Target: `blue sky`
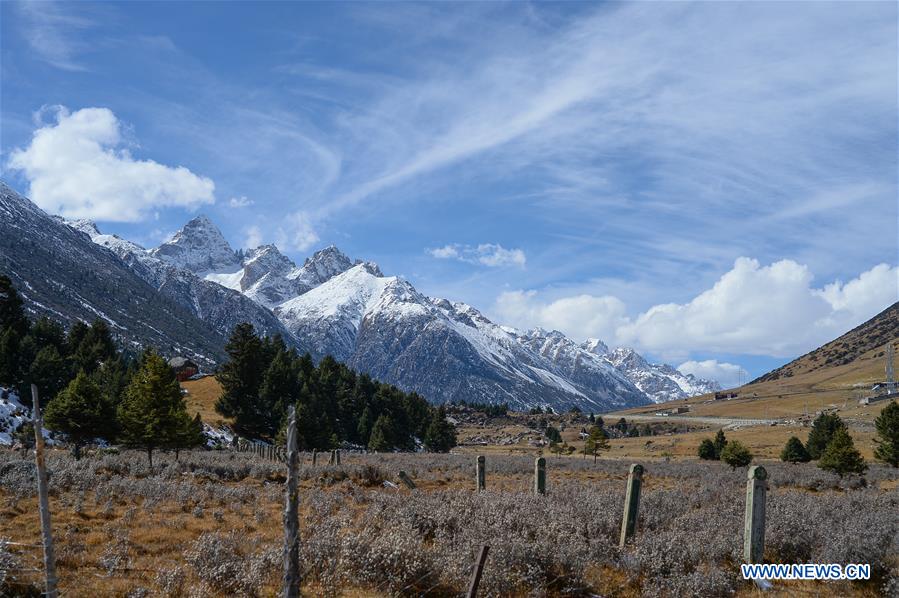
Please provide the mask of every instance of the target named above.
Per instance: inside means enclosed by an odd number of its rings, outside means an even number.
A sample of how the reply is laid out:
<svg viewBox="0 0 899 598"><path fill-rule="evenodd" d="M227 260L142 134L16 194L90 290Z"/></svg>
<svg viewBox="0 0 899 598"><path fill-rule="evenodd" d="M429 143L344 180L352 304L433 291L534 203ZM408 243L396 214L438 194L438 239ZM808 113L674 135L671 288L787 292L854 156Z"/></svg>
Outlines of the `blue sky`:
<svg viewBox="0 0 899 598"><path fill-rule="evenodd" d="M469 302L504 324L558 328L576 338L599 336L611 345L627 344L692 371L733 381L738 365L754 376L839 334L897 300L897 7L895 3L439 3L5 3L0 4L2 43L0 146L3 177L49 211L98 219L102 230L154 246L196 213L209 214L236 247L274 241L297 261L328 243L407 278L425 293Z"/></svg>

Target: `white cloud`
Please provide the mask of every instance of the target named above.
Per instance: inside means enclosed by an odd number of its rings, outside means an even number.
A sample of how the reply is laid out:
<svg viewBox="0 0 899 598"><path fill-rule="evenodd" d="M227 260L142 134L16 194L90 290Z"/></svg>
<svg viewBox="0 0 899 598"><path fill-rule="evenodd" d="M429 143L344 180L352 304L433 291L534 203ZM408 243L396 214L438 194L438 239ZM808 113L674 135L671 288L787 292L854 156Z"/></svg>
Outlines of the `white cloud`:
<svg viewBox="0 0 899 598"><path fill-rule="evenodd" d="M169 167L150 160L136 160L122 145L121 123L110 109L102 108L86 108L71 113L64 107L58 107L53 122L36 129L29 147L11 152L9 167L23 172L30 182L30 198L45 210L69 218L86 218L103 221L134 222L142 219L157 208L180 207L190 208L214 202L214 184L211 179L196 175L183 166Z"/></svg>
<svg viewBox="0 0 899 598"><path fill-rule="evenodd" d="M607 340L615 338L617 329L626 322L625 304L617 298L610 296L599 297L585 294L562 298L548 303L543 303L538 300L536 291L519 291L503 292L497 299L494 310L499 316L500 321L522 328L539 327L561 331L570 336L582 340L588 337L593 337Z"/></svg>
<svg viewBox="0 0 899 598"><path fill-rule="evenodd" d="M229 199L228 203L229 207L234 208L242 208L252 206L254 203L254 201L249 199L245 196L238 197L233 197Z"/></svg>
<svg viewBox="0 0 899 598"><path fill-rule="evenodd" d="M725 362L720 362L714 359L698 361L691 360L683 363L677 367L677 370L684 374L691 374L699 378L717 381L723 388L732 388L748 381L748 375L746 371L738 365Z"/></svg>
<svg viewBox="0 0 899 598"><path fill-rule="evenodd" d="M459 254L458 250L455 246L451 245L447 245L441 248L429 249L428 253L434 257L439 259L443 259L458 258Z"/></svg>
<svg viewBox="0 0 899 598"><path fill-rule="evenodd" d="M666 356L685 355L697 351L792 357L817 347L872 317L899 299L899 268L881 263L846 283L834 282L820 289L812 287L813 276L808 267L787 259L763 267L757 260L742 257L710 288L684 304L659 304L632 318L627 315L625 304L615 297L582 295L542 302L534 291L503 292L497 299L494 310L500 320L522 327L537 325L557 329L579 339L595 335L614 345L625 345Z"/></svg>
<svg viewBox="0 0 899 598"><path fill-rule="evenodd" d="M490 267L517 266L523 268L526 264L526 257L524 251L520 249L507 249L498 244L482 244L475 246L456 244L449 244L443 247L426 250L430 255L438 259L454 259L468 263L484 265Z"/></svg>
<svg viewBox="0 0 899 598"><path fill-rule="evenodd" d="M314 229L310 215L304 211L296 211L285 216L282 226L278 227L276 234L276 244L283 249L303 251L309 248L320 240L319 236Z"/></svg>

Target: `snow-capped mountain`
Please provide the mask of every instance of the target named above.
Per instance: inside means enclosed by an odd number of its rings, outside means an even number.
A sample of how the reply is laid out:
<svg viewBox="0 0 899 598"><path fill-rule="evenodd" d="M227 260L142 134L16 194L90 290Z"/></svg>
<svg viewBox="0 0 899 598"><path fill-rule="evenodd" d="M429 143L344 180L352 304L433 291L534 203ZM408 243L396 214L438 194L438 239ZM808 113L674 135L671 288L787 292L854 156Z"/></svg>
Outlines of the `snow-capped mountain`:
<svg viewBox="0 0 899 598"><path fill-rule="evenodd" d="M290 343L291 336L276 317L267 309L241 293L200 277L190 270L173 265L171 256L178 253L171 248L174 241L162 245L169 248L168 254L155 250L147 250L136 244L113 235L102 234L93 222L84 219L67 223L72 227L84 233L96 244L111 250L138 276L157 290L162 295L172 300L210 326L218 333L226 338L237 324L248 321L262 334L269 336L280 334ZM220 265L225 263L236 268L235 262L228 262L230 255L237 256L211 222L203 216L190 221L175 237L183 246L194 248L180 255L190 264ZM195 248L208 246L215 256L204 260ZM213 241L204 244L193 236L200 236ZM158 255L168 255L167 260L159 259Z"/></svg>
<svg viewBox="0 0 899 598"><path fill-rule="evenodd" d="M663 364L650 364L634 350L629 348L618 348L605 354L605 359L629 379L655 403L659 403L722 390L718 382L697 378L692 374L684 374L669 365Z"/></svg>
<svg viewBox="0 0 899 598"><path fill-rule="evenodd" d="M238 266L240 262L239 256L230 246L217 227L205 216L201 215L191 220L168 241L149 252L151 256L179 268L193 272L214 271Z"/></svg>
<svg viewBox="0 0 899 598"><path fill-rule="evenodd" d="M92 242L90 238L53 217L0 181L0 272L10 277L25 302L26 309L34 316L48 316L68 325L76 321L92 321L99 318L107 322L112 333L127 347L154 346L169 354L178 353L188 355L199 362L211 365L222 358L225 338L178 303L157 291L114 253Z"/></svg>
<svg viewBox="0 0 899 598"><path fill-rule="evenodd" d="M565 409L573 405L595 412L643 404L706 390L705 384L666 366L649 365L639 357L611 351L597 338L578 344L559 332L536 329L525 332L498 325L470 305L422 295L405 279L384 275L375 263L352 260L333 246L318 251L299 266L271 244L247 251L235 251L214 224L203 215L189 221L170 241L150 250L114 235L103 234L92 222L54 220L22 198L18 202L40 213L52 226L69 231L49 234L57 241L44 240L48 246L63 238L115 265L130 280L191 321L205 325L206 332L193 335L216 340L218 356L225 338L237 323L249 320L262 335L281 334L288 343L319 358L329 354L374 377L417 392L437 403L455 400L505 402L518 409L539 405ZM149 344L175 346L178 333L159 329L169 320L150 311L131 312L128 292L108 298L95 293L81 301L85 309L100 313L98 305L145 319L143 325L158 332ZM34 306L53 291L44 288L32 293L31 280L42 275L7 260L3 270L22 270L14 280ZM28 244L31 237L13 229L4 237ZM67 263L64 270L84 279L79 263ZM62 246L54 251L78 254Z"/></svg>

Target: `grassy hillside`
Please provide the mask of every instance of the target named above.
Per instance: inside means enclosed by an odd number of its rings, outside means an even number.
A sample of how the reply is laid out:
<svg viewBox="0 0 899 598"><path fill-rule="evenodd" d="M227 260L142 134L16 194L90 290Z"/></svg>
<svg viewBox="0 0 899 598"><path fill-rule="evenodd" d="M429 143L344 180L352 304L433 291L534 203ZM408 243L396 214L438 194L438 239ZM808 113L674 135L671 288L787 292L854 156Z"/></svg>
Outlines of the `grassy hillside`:
<svg viewBox="0 0 899 598"><path fill-rule="evenodd" d="M181 387L188 391L184 398L187 404L188 413L192 415L199 412L202 420L207 423L214 426L231 423L230 419L223 417L215 411L214 405L221 393L221 388L214 376L208 376L198 380L182 382Z"/></svg>

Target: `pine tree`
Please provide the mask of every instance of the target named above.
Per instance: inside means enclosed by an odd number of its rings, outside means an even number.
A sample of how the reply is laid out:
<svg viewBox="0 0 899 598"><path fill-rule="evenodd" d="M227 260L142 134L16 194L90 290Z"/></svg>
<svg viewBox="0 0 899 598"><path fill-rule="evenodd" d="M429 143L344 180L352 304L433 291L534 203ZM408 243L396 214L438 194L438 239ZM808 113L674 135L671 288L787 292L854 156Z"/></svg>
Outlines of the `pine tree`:
<svg viewBox="0 0 899 598"><path fill-rule="evenodd" d="M457 439L455 426L446 419L446 409L441 405L439 408L433 411L431 422L426 431L424 437L424 444L427 449L432 452L438 452L445 453L457 445Z"/></svg>
<svg viewBox="0 0 899 598"><path fill-rule="evenodd" d="M554 426L548 425L546 428L544 433L547 439L552 443L558 443L562 442L562 438L560 432Z"/></svg>
<svg viewBox="0 0 899 598"><path fill-rule="evenodd" d="M880 415L875 419L875 425L877 436L875 440L876 446L874 453L876 458L895 467L899 466L899 403L892 401L880 411Z"/></svg>
<svg viewBox="0 0 899 598"><path fill-rule="evenodd" d="M77 346L70 345L72 363L75 371L84 371L89 374L93 373L102 363L117 358L117 350L108 326L104 320L96 319L81 337Z"/></svg>
<svg viewBox="0 0 899 598"><path fill-rule="evenodd" d="M220 369L216 375L216 380L221 384L222 392L215 405L215 410L224 417L233 418L235 428L240 434L255 438L261 436L266 430L266 423L259 407L259 389L268 364L264 360L262 343L255 333L253 326L248 323L241 323L236 326L225 348L229 359Z"/></svg>
<svg viewBox="0 0 899 598"><path fill-rule="evenodd" d="M821 413L815 420L809 433L805 447L812 459L819 459L836 432L841 429L845 430L846 426L839 416L835 414Z"/></svg>
<svg viewBox="0 0 899 598"><path fill-rule="evenodd" d="M698 455L701 460L718 460L718 454L713 441L707 438L708 439L703 439L698 448Z"/></svg>
<svg viewBox="0 0 899 598"><path fill-rule="evenodd" d="M369 450L381 452L389 451L395 448L395 441L394 443L395 434L394 423L390 416L386 414L382 414L375 422L372 429L368 446Z"/></svg>
<svg viewBox="0 0 899 598"><path fill-rule="evenodd" d="M607 436L603 429L600 427L595 425L590 428L588 437L585 443L585 454L592 454L594 458L594 464L596 461L598 453L604 450L608 450L610 447Z"/></svg>
<svg viewBox="0 0 899 598"><path fill-rule="evenodd" d="M168 448L174 450L176 460L178 460L181 450L189 449L205 445L206 439L204 432L203 423L198 412L194 418L190 418L186 411L178 416L177 430L173 437L171 444Z"/></svg>
<svg viewBox="0 0 899 598"><path fill-rule="evenodd" d="M868 469L863 457L855 447L851 437L845 427L838 427L821 455L818 464L819 468L836 473L841 477L848 473L862 474Z"/></svg>
<svg viewBox="0 0 899 598"><path fill-rule="evenodd" d="M11 328L0 329L0 384L16 388L21 388L24 376L23 365L21 357L21 337Z"/></svg>
<svg viewBox="0 0 899 598"><path fill-rule="evenodd" d="M72 444L75 460L80 459L81 448L95 438L102 436L108 426L108 422L112 415L101 395L100 389L94 381L82 371L48 404L44 413L44 419L49 429L66 434L68 441Z"/></svg>
<svg viewBox="0 0 899 598"><path fill-rule="evenodd" d="M5 275L0 275L0 332L11 330L13 334L22 337L28 332L29 327L29 323L23 308L23 302L14 287L10 278Z"/></svg>
<svg viewBox="0 0 899 598"><path fill-rule="evenodd" d="M64 388L70 379L70 368L55 346L49 344L39 351L30 366L27 377L27 383L34 384L39 388L42 405L49 406L58 393Z"/></svg>
<svg viewBox="0 0 899 598"><path fill-rule="evenodd" d="M722 452L726 446L727 442L725 435L723 430L718 430L714 439L713 444L715 451L715 459L717 460L721 459Z"/></svg>
<svg viewBox="0 0 899 598"><path fill-rule="evenodd" d="M269 438L274 438L289 404L294 403L299 397L300 392L298 374L295 357L292 352L283 347L278 349L263 377L259 391L257 406L261 426L259 431L260 435Z"/></svg>
<svg viewBox="0 0 899 598"><path fill-rule="evenodd" d="M118 406L118 416L121 429L121 442L126 446L141 449L147 452L149 462L152 468L152 455L154 450L174 446L179 429L186 416L186 407L174 372L164 359L154 352L149 351L143 357L141 366L127 387L122 403Z"/></svg>
<svg viewBox="0 0 899 598"><path fill-rule="evenodd" d="M811 458L801 441L801 440L794 436L793 436L788 439L780 455L781 460L785 462L796 463L800 462L804 463L810 461Z"/></svg>
<svg viewBox="0 0 899 598"><path fill-rule="evenodd" d="M748 448L738 441L728 441L720 454L720 459L729 465L734 469L748 465L752 460L753 457Z"/></svg>

